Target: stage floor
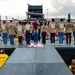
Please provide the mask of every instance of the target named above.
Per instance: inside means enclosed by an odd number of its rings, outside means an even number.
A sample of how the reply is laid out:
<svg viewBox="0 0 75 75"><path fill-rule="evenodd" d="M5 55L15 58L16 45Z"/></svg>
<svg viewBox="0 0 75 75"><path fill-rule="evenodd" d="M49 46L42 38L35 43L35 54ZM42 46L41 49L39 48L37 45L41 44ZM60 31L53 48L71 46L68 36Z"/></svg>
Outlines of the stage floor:
<svg viewBox="0 0 75 75"><path fill-rule="evenodd" d="M68 47L74 48L75 46L74 44L73 46L73 40L71 44L72 45L66 45L65 41L64 40L64 45L59 45L57 40L55 44L56 45L51 45L49 39L48 41L47 39L46 44L45 46L41 48L37 47L33 48L35 47L30 48L26 47L25 42L24 40L23 45L19 46L17 42L15 42L15 45L10 45L8 41L8 45L3 45L2 41L1 43L0 41L0 48L15 48L14 52L13 52L5 64L0 70L0 75L73 75L72 72L71 72L66 64L56 49L57 48L66 47L70 48Z"/></svg>

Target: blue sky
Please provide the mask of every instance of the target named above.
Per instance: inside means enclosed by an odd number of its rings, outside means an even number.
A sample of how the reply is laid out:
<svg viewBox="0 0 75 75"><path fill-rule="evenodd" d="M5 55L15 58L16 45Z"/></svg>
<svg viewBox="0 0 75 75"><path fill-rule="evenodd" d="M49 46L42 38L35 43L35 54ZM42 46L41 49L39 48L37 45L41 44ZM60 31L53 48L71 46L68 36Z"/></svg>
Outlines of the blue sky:
<svg viewBox="0 0 75 75"><path fill-rule="evenodd" d="M10 20L12 17L22 19L26 18L26 13L28 8L27 4L36 5L42 5L43 3L43 13L45 14L45 18L47 18L47 11L48 13L48 18L51 18L53 17L56 18L54 17L58 18L62 17L65 18L63 17L67 18L67 14L70 13L71 13L71 18L75 18L75 0L0 0L0 15L2 15L2 19L5 19L6 14ZM47 10L48 8L48 12Z"/></svg>

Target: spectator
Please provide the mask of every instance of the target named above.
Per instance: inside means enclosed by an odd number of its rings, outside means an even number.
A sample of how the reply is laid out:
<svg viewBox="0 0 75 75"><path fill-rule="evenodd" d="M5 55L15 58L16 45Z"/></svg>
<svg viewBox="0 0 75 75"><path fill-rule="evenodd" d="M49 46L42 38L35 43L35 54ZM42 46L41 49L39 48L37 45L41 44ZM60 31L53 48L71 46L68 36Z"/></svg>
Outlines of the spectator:
<svg viewBox="0 0 75 75"><path fill-rule="evenodd" d="M70 69L73 73L75 75L75 59L72 59L71 64L69 67Z"/></svg>
<svg viewBox="0 0 75 75"><path fill-rule="evenodd" d="M1 49L0 52L0 54L5 54L5 53L4 49Z"/></svg>

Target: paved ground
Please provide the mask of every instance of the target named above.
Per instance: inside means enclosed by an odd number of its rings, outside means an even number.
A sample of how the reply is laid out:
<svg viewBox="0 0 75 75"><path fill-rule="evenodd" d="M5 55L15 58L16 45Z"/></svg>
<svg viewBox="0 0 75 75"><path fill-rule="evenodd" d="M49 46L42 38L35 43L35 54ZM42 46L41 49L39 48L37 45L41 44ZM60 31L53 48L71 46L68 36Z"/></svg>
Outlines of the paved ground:
<svg viewBox="0 0 75 75"><path fill-rule="evenodd" d="M27 48L25 44L25 41L24 41L22 46L19 46L17 42L15 42L15 45L10 45L8 41L8 45L4 46L2 42L0 42L0 48L16 48L15 50L11 55L5 64L0 70L0 75L73 75L63 60L55 48L58 47L75 47L73 44L73 41L71 45L66 45L65 41L64 44L65 45L60 46L58 43L58 41L56 41L55 45L51 46L53 45L51 45L49 40L48 39L46 45L42 48L37 48L39 47L33 48Z"/></svg>

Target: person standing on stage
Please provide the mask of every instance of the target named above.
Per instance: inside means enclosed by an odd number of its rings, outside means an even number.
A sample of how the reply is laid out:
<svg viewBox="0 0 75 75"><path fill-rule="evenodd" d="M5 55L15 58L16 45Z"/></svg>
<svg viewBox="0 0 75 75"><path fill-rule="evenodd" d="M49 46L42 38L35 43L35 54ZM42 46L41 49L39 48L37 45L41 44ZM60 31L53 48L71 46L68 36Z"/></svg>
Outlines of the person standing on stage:
<svg viewBox="0 0 75 75"><path fill-rule="evenodd" d="M3 20L3 24L1 26L0 24L0 28L2 32L3 42L5 46L7 43L7 35L8 37L7 33L7 29L8 31L7 25L5 20Z"/></svg>
<svg viewBox="0 0 75 75"><path fill-rule="evenodd" d="M72 27L73 27L70 21L70 19L66 20L69 22L66 24L66 44L71 44L71 39Z"/></svg>
<svg viewBox="0 0 75 75"><path fill-rule="evenodd" d="M62 45L63 44L64 36L64 23L62 18L61 17L60 22L58 25L59 37L59 44Z"/></svg>
<svg viewBox="0 0 75 75"><path fill-rule="evenodd" d="M12 20L10 20L10 24L8 25L10 38L10 44L12 45L16 44L14 42L14 38L15 34L16 24L15 26L12 22Z"/></svg>
<svg viewBox="0 0 75 75"><path fill-rule="evenodd" d="M75 22L73 25L73 30L74 42L74 46L75 44Z"/></svg>
<svg viewBox="0 0 75 75"><path fill-rule="evenodd" d="M41 27L39 22L38 27L38 40L40 43L41 35L40 37Z"/></svg>
<svg viewBox="0 0 75 75"><path fill-rule="evenodd" d="M37 44L38 42L38 23L36 21L33 23L33 27L34 35L34 44Z"/></svg>
<svg viewBox="0 0 75 75"><path fill-rule="evenodd" d="M26 45L30 45L30 34L31 26L27 20L27 23L24 27L25 32L26 36Z"/></svg>
<svg viewBox="0 0 75 75"><path fill-rule="evenodd" d="M30 26L31 24L30 33L30 39L33 40L33 23L31 21Z"/></svg>
<svg viewBox="0 0 75 75"><path fill-rule="evenodd" d="M41 28L42 40L42 44L45 44L46 42L46 38L47 26L46 27L45 22L43 22Z"/></svg>
<svg viewBox="0 0 75 75"><path fill-rule="evenodd" d="M54 18L50 19L53 21L49 24L50 28L50 34L51 44L54 45L55 43L55 30L56 26L55 19Z"/></svg>
<svg viewBox="0 0 75 75"><path fill-rule="evenodd" d="M22 41L23 29L23 25L22 27L20 20L19 22L19 26L18 24L16 28L17 28L18 39L19 45L22 45L23 44Z"/></svg>

